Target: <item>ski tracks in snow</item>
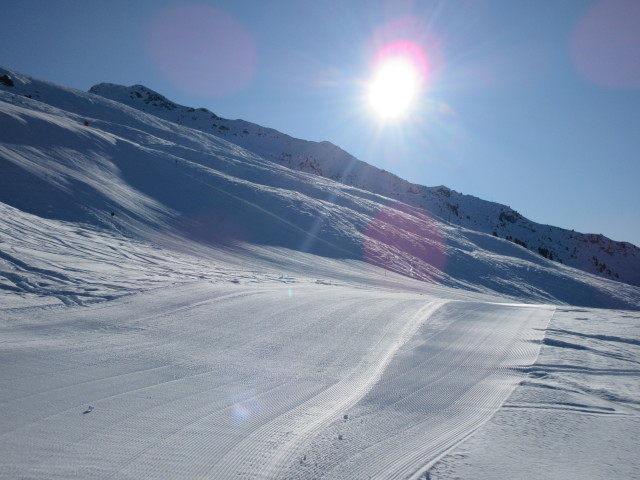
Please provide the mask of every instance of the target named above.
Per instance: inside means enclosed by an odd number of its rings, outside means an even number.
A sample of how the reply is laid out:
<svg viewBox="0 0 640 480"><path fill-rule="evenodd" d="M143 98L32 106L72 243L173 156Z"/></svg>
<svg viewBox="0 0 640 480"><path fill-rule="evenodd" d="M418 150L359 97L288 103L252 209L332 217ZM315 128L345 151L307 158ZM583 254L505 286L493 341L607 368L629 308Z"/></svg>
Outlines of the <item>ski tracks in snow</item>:
<svg viewBox="0 0 640 480"><path fill-rule="evenodd" d="M542 333L553 312L553 308L486 304L465 302L451 302L436 311L405 346L401 348L381 378L345 418L338 419L313 440L307 443L299 462L278 478L319 478L342 479L417 478L441 455L470 435L494 414L522 378L514 370L534 362L538 353Z"/></svg>
<svg viewBox="0 0 640 480"><path fill-rule="evenodd" d="M442 306L444 302L430 302L420 309L403 325L395 325L399 322L390 322L380 338L354 368L338 382L302 404L268 423L238 445L216 465L216 474L221 478L282 478L284 468L294 461L300 446L316 433L342 415L365 395L380 378L394 355L417 330L430 314ZM256 470L247 470L248 460L254 460L260 457L259 466Z"/></svg>
<svg viewBox="0 0 640 480"><path fill-rule="evenodd" d="M17 309L2 330L0 379L6 389L0 399L5 416L0 417L0 446L4 459L0 477L51 478L210 478L220 479L403 478L418 475L430 462L474 431L497 410L519 379L516 369L534 363L543 329L550 315L550 309L445 300L433 297L373 289L312 285L215 286L205 282L168 290L163 289L84 308L26 310L23 322Z"/></svg>

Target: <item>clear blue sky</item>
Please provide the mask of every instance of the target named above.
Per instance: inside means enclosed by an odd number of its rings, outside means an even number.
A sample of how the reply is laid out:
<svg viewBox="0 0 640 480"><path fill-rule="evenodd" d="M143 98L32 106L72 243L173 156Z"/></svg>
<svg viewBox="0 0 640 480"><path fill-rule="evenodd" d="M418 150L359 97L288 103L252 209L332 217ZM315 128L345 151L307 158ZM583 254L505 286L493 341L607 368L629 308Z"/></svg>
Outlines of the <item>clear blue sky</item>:
<svg viewBox="0 0 640 480"><path fill-rule="evenodd" d="M0 3L0 64L32 76L84 90L97 83L144 84L176 102L195 107L206 107L223 117L249 120L304 139L331 141L361 159L411 181L430 186L442 184L464 193L507 204L532 220L640 244L640 0L460 0L249 1L76 0L25 0ZM429 78L411 114L399 122L383 125L363 100L372 60L380 46L401 39L420 45L429 63Z"/></svg>

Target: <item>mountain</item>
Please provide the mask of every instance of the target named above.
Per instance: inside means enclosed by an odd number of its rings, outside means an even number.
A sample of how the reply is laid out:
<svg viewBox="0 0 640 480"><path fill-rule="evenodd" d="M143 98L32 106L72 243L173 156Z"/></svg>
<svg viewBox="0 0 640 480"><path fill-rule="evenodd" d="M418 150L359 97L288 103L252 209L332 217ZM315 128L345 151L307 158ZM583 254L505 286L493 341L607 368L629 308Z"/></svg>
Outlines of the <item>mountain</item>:
<svg viewBox="0 0 640 480"><path fill-rule="evenodd" d="M206 111L187 111L143 87L96 86L98 94L73 90L4 69L0 70L0 400L0 478L60 479L233 478L276 480L391 478L450 480L454 478L555 478L634 478L640 469L636 453L639 427L640 288L555 261L560 241L576 246L576 256L598 253L605 240L532 224L508 208L441 188L417 187L359 161L330 144L307 142L244 122L223 120ZM533 240L544 234L554 251L531 251ZM633 254L619 260L634 272Z"/></svg>
<svg viewBox="0 0 640 480"><path fill-rule="evenodd" d="M425 210L450 224L461 226L509 240L546 258L601 276L633 285L640 285L640 249L631 243L614 241L600 234L584 234L531 221L509 207L462 194L443 186L430 187L414 184L359 160L329 142L312 142L293 138L280 132L241 120L230 120L222 118L204 108L196 109L179 105L142 85L125 86L103 83L90 88L90 92L179 124L224 138L262 157L295 170L306 172L398 200L405 204Z"/></svg>
<svg viewBox="0 0 640 480"><path fill-rule="evenodd" d="M223 119L204 109L182 107L143 86L124 87L101 83L86 93L41 81L3 68L0 72L2 109L0 201L13 209L11 215L31 214L41 218L75 223L169 247L179 243L183 250L194 249L194 245L235 250L248 246L260 246L373 265L421 281L459 289L533 301L569 303L579 305L637 308L640 292L632 284L640 282L640 250L631 244L614 242L601 236L580 234L531 222L510 208L440 187L417 186L358 160L329 142L307 142L245 121ZM20 289L15 273L26 260L12 255L5 288Z"/></svg>

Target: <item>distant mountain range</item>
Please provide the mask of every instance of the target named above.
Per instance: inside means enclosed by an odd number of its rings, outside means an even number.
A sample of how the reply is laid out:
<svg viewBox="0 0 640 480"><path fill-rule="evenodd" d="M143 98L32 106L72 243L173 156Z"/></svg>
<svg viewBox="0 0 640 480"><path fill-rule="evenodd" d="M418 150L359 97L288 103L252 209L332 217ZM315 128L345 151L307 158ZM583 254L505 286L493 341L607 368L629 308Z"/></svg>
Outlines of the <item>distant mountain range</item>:
<svg viewBox="0 0 640 480"><path fill-rule="evenodd" d="M245 244L287 249L334 259L363 262L422 281L526 300L636 309L640 302L640 249L630 243L613 241L601 235L583 234L530 221L511 208L458 193L444 186L428 187L414 184L359 160L329 142L308 142L246 121L222 119L208 110L177 105L147 87L98 84L87 93L38 80L0 67L0 199L19 226L21 214L91 226L96 229L167 245L177 238L210 246L230 248ZM6 241L0 247L8 266L0 268L0 279L5 273L7 289L20 289L19 273L29 261Z"/></svg>

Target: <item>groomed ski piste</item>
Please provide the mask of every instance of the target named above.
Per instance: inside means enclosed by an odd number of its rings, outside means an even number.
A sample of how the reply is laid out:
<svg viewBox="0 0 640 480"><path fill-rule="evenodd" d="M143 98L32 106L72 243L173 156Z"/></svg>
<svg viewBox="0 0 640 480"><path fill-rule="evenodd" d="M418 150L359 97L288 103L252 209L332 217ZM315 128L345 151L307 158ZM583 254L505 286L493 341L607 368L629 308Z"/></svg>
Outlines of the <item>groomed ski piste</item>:
<svg viewBox="0 0 640 480"><path fill-rule="evenodd" d="M506 240L453 224L437 215L383 195L287 168L229 141L89 93L68 89L0 68L13 84L0 87L0 479L275 479L640 478L637 451L640 440L640 289L551 261Z"/></svg>

